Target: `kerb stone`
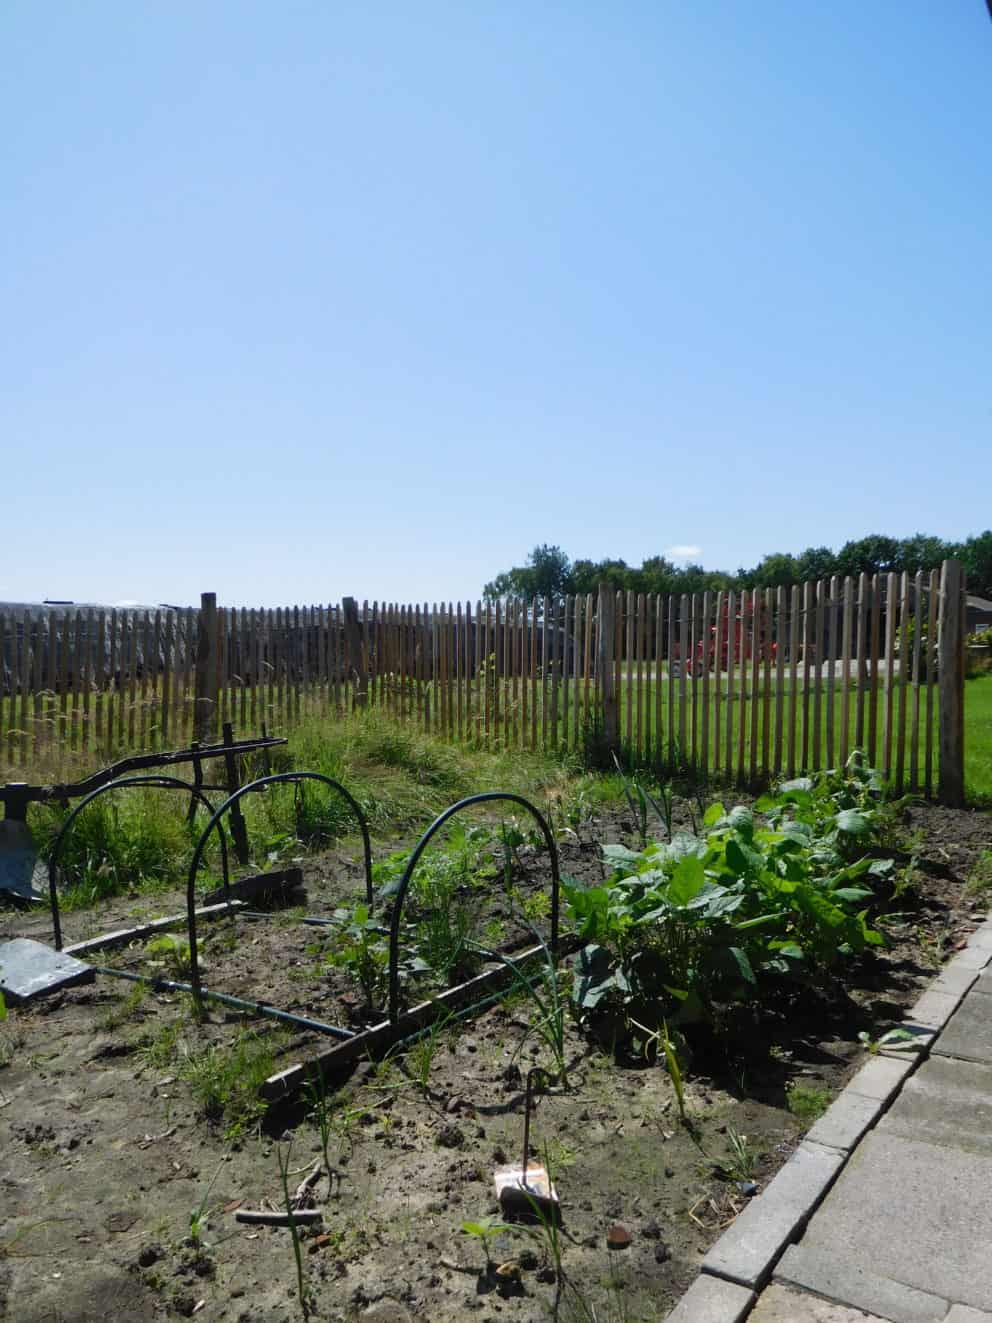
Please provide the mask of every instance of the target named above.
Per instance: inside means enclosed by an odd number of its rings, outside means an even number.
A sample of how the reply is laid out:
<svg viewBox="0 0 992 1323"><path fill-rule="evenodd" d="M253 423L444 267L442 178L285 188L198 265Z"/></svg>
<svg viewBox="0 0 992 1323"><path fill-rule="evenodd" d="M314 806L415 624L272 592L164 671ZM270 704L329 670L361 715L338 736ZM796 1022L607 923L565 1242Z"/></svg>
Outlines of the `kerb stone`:
<svg viewBox="0 0 992 1323"><path fill-rule="evenodd" d="M805 1140L763 1192L748 1205L710 1250L703 1262L703 1271L727 1278L751 1289L759 1288L766 1281L779 1254L805 1224L842 1166L845 1158L844 1153Z"/></svg>

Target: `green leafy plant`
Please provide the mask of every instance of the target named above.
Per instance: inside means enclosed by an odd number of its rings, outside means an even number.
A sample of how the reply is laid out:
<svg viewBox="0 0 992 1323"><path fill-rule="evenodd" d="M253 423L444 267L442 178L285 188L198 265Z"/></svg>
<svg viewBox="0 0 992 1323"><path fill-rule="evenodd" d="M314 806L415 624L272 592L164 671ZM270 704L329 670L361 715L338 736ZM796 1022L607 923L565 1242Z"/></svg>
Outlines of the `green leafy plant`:
<svg viewBox="0 0 992 1323"><path fill-rule="evenodd" d="M351 910L340 908L333 912L334 925L331 931L331 948L328 954L328 963L332 966L346 969L356 980L369 1007L381 1005L385 998L388 983L389 943L380 926L372 917L368 905L359 902Z"/></svg>
<svg viewBox="0 0 992 1323"><path fill-rule="evenodd" d="M511 1232L514 1228L509 1224L503 1222L491 1216L487 1216L476 1221L466 1220L461 1223L460 1229L462 1233L476 1239L482 1246L485 1259L485 1273L489 1272L493 1265L491 1249L493 1243L500 1234Z"/></svg>
<svg viewBox="0 0 992 1323"><path fill-rule="evenodd" d="M603 846L604 860L614 869L605 884L584 888L565 882L563 890L578 936L588 942L576 958L573 994L580 1017L587 1022L612 1020L619 1031L626 1018L654 1028L664 1019L681 1027L703 1019L714 1023L718 1004L759 999L763 985L777 979L811 981L820 970L883 942L882 934L868 922L876 882L891 870L891 862L868 854L874 828L873 810L849 802L872 793L873 780L865 772L837 790L825 773L823 791L814 778L787 783L763 802L770 823L761 825L751 809L713 804L703 813L702 835L676 832L668 843L654 842L637 852L620 845Z"/></svg>
<svg viewBox="0 0 992 1323"><path fill-rule="evenodd" d="M866 1031L859 1032L857 1036L859 1040L869 1053L873 1055L877 1054L884 1048L894 1051L905 1051L912 1052L920 1050L921 1046L918 1036L908 1029L896 1027L885 1032L875 1039Z"/></svg>
<svg viewBox="0 0 992 1323"><path fill-rule="evenodd" d="M191 970L189 941L172 934L165 934L150 941L145 949L152 958L152 963L164 967L172 979L184 982L190 975Z"/></svg>

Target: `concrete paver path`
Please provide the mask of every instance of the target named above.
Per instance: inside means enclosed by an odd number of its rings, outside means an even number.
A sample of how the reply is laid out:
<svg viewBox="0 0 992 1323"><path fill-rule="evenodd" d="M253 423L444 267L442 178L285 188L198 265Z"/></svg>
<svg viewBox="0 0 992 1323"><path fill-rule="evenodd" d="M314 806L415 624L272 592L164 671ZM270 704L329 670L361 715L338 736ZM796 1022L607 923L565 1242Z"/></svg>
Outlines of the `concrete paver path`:
<svg viewBox="0 0 992 1323"><path fill-rule="evenodd" d="M749 1318L761 1323L992 1323L992 975L987 970L967 993L933 1045L928 1059L908 1078L888 1111L860 1142L796 1245L787 1248Z"/></svg>

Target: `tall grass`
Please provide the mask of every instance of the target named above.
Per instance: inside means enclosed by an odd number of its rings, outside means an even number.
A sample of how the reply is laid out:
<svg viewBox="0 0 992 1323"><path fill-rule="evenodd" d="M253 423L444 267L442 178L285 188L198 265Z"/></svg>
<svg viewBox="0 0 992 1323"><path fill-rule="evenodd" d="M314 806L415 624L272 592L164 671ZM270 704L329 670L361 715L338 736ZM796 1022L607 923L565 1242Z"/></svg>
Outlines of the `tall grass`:
<svg viewBox="0 0 992 1323"><path fill-rule="evenodd" d="M451 802L474 792L499 789L564 802L576 775L572 766L548 755L471 748L449 743L373 711L336 719L313 717L290 733L288 745L271 750L271 771L314 770L342 783L361 805L375 836L397 836L412 846L414 836ZM82 811L68 839L62 859L66 906L83 905L129 890L172 887L184 882L193 846L207 819L201 808L192 826L187 820L189 797L179 791L142 787L108 793ZM358 833L357 821L344 799L318 782L279 785L242 800L253 863L258 866ZM41 853L46 858L67 810L55 805L33 805L28 818ZM216 837L207 852L207 876L219 877L219 852ZM256 755L245 769L246 780L265 774L262 759ZM220 774L220 765L206 775L209 782ZM214 802L220 804L223 792L214 792Z"/></svg>

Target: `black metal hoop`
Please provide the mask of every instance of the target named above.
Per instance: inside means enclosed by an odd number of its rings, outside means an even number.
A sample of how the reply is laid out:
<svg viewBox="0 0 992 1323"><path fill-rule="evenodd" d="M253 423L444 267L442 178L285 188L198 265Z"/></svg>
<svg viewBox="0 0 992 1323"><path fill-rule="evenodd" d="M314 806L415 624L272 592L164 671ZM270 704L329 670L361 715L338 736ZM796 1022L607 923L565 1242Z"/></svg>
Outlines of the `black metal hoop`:
<svg viewBox="0 0 992 1323"><path fill-rule="evenodd" d="M142 776L118 778L99 787L87 795L72 809L63 823L53 843L48 869L49 895L56 951L62 950L62 936L57 889L58 866L68 834L82 810L96 798L111 790L129 787L149 786L171 789L179 789L189 793L194 804L201 803L209 813L213 813L213 806L203 792L193 783L179 778L161 774L150 774ZM226 836L221 828L221 846L224 889L227 894L229 883L228 855Z"/></svg>
<svg viewBox="0 0 992 1323"><path fill-rule="evenodd" d="M338 782L320 773L309 771L290 771L261 777L241 787L218 807L202 832L194 851L187 878L187 933L190 951L190 980L195 1001L200 1002L201 992L196 931L195 898L196 876L207 840L211 832L227 812L247 794L258 791L269 785L284 783L297 783L310 780L320 782L339 792L352 809L359 823L363 840L367 900L371 911L374 902L372 874L371 843L367 820L359 804L347 789Z"/></svg>
<svg viewBox="0 0 992 1323"><path fill-rule="evenodd" d="M390 927L389 974L389 1020L395 1025L399 1015L399 934L404 899L415 869L427 845L438 830L454 815L469 806L492 801L511 801L528 810L537 821L545 840L551 860L552 882L550 951L557 958L558 944L560 875L557 846L547 820L531 802L519 795L508 792L485 792L462 799L448 808L433 822L420 839L413 851L402 876L394 898Z"/></svg>

